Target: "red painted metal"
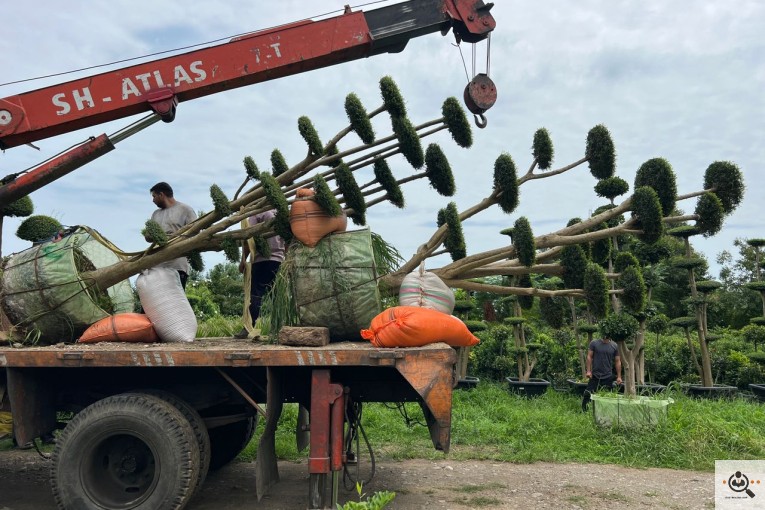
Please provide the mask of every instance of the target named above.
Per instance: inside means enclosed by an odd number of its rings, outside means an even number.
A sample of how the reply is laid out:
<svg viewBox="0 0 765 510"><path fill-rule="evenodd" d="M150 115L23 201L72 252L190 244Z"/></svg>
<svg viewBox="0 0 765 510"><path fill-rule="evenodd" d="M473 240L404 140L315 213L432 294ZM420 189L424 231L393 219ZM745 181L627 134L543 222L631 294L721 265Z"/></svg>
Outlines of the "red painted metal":
<svg viewBox="0 0 765 510"><path fill-rule="evenodd" d="M107 136L103 134L77 147L51 159L31 171L21 175L4 186L0 186L0 203L10 203L38 189L107 153L114 149L114 146Z"/></svg>
<svg viewBox="0 0 765 510"><path fill-rule="evenodd" d="M330 432L330 442L331 470L336 472L341 470L343 466L344 440L345 408L346 402L345 391L332 403L331 409Z"/></svg>

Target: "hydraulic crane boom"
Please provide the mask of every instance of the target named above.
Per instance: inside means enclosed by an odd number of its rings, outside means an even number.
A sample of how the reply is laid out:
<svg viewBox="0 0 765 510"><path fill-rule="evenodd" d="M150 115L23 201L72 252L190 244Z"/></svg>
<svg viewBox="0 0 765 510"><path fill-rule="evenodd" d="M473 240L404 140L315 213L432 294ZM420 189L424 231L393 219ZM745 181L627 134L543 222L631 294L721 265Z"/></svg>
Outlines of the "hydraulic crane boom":
<svg viewBox="0 0 765 510"><path fill-rule="evenodd" d="M366 12L346 10L342 15L318 21L306 20L234 38L227 43L128 67L0 99L0 149L5 149L102 123L153 110L167 123L174 119L177 103L232 89L382 53L402 51L409 39L437 31L445 34L452 28L458 41L476 42L485 38L495 28L495 22L489 11L492 5L479 0L412 0Z"/></svg>

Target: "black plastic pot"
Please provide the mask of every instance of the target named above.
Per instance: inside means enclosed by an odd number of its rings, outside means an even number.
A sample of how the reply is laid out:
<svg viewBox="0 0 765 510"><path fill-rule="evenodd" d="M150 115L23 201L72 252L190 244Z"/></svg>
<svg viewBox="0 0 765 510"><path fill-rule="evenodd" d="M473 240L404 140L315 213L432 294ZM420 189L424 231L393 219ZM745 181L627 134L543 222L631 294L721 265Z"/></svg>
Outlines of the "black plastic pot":
<svg viewBox="0 0 765 510"><path fill-rule="evenodd" d="M549 381L537 378L532 378L528 381L519 381L519 379L514 377L506 377L510 393L516 394L530 398L538 397L544 394L551 385Z"/></svg>
<svg viewBox="0 0 765 510"><path fill-rule="evenodd" d="M471 390L478 386L480 379L476 377L470 376L466 376L466 377L458 380L456 388L459 389Z"/></svg>
<svg viewBox="0 0 765 510"><path fill-rule="evenodd" d="M710 386L710 387L698 385L689 385L687 391L689 396L697 398L715 399L728 398L732 398L736 395L738 388L734 386L720 385Z"/></svg>
<svg viewBox="0 0 765 510"><path fill-rule="evenodd" d="M573 379L568 379L566 380L570 387L570 391L575 394L579 396L583 396L588 384L587 382L580 382Z"/></svg>
<svg viewBox="0 0 765 510"><path fill-rule="evenodd" d="M765 384L749 384L749 388L758 400L765 402Z"/></svg>

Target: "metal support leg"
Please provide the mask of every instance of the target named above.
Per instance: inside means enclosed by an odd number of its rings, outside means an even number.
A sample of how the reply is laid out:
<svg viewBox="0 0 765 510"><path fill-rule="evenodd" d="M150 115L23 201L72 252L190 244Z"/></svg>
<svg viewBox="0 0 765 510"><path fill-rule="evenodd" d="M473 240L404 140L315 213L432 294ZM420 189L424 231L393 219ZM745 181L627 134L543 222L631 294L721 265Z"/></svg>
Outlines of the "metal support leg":
<svg viewBox="0 0 765 510"><path fill-rule="evenodd" d="M330 382L330 370L324 369L317 369L312 372L310 421L309 488L309 509L316 509L328 508L327 487L327 475L342 469L342 462L344 414L344 406L345 402L342 386ZM334 509L337 496L334 489L330 499Z"/></svg>

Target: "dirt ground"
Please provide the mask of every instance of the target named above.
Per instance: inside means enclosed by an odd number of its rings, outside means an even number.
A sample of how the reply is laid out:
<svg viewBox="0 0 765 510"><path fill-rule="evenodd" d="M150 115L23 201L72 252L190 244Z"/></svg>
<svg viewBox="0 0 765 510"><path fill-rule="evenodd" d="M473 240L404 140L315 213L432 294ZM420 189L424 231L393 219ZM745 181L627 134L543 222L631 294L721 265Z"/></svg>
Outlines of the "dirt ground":
<svg viewBox="0 0 765 510"><path fill-rule="evenodd" d="M713 473L659 469L634 469L610 465L537 463L525 465L486 461L410 460L401 462L383 461L378 463L376 477L365 488L365 492L388 490L396 492L396 498L388 508L392 510L437 509L592 509L627 510L644 508L677 510L714 508ZM191 510L218 510L251 509L256 510L305 509L307 505L307 467L305 463L279 462L281 480L269 495L257 503L254 489L255 463L235 462L209 475L201 491L187 507ZM42 458L33 450L0 451L0 510L55 510L48 482L48 461ZM355 493L341 489L341 502L356 498Z"/></svg>

